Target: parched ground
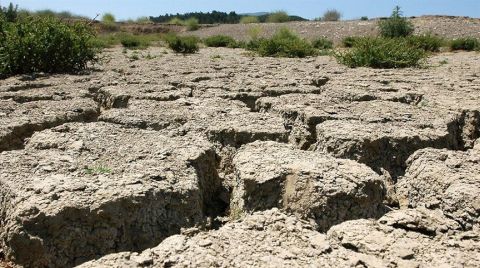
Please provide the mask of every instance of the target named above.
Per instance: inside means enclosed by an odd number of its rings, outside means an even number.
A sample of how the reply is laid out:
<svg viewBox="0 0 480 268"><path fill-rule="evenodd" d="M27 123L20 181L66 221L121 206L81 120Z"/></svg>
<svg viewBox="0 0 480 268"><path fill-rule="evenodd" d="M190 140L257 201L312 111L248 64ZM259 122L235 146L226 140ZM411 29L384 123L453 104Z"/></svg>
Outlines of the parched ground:
<svg viewBox="0 0 480 268"><path fill-rule="evenodd" d="M324 36L338 43L346 36L370 36L378 34L378 20L363 21L355 20L349 21L327 22L317 22L309 21L305 22L273 23L249 24L245 25L239 24L226 24L205 28L192 32L188 32L188 34L193 34L203 38L214 35L222 34L231 36L238 40L249 40L251 28L260 28L260 36L269 37L279 29L283 27L287 27L307 39L312 39ZM426 33L436 34L451 39L462 37L480 37L480 19L476 18L453 17L441 16L423 16L409 19L415 26L415 31L417 34Z"/></svg>
<svg viewBox="0 0 480 268"><path fill-rule="evenodd" d="M118 48L105 51L103 62L90 73L79 75L49 75L19 76L0 81L0 244L2 257L13 266L36 267L153 267L432 267L480 267L480 202L480 54L476 52L443 53L432 56L425 68L392 70L344 67L328 56L294 59L253 57L241 49L205 48L195 55L176 55L164 48L152 48L138 52L139 60L132 60L132 52Z"/></svg>

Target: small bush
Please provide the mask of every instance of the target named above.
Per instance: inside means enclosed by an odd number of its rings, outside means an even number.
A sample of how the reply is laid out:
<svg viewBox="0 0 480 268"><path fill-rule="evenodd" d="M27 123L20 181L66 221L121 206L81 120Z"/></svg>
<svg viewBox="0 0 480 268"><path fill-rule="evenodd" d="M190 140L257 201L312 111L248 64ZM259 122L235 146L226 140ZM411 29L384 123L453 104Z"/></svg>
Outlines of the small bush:
<svg viewBox="0 0 480 268"><path fill-rule="evenodd" d="M366 16L363 16L359 19L362 21L367 21L370 19Z"/></svg>
<svg viewBox="0 0 480 268"><path fill-rule="evenodd" d="M342 45L347 48L349 48L354 47L357 41L363 37L361 37L349 36L342 39Z"/></svg>
<svg viewBox="0 0 480 268"><path fill-rule="evenodd" d="M259 23L259 21L258 17L254 16L245 16L240 19L240 23L243 24Z"/></svg>
<svg viewBox="0 0 480 268"><path fill-rule="evenodd" d="M258 39L252 40L249 44L247 48L253 50L257 52L262 56L284 57L295 58L303 58L303 57L315 55L316 52L312 45L307 41L299 37L290 31L286 28L281 28L271 39Z"/></svg>
<svg viewBox="0 0 480 268"><path fill-rule="evenodd" d="M334 9L330 10L327 10L324 14L322 18L322 21L336 21L340 20L341 16L341 13L338 11Z"/></svg>
<svg viewBox="0 0 480 268"><path fill-rule="evenodd" d="M205 39L204 40L205 45L209 47L230 47L232 48L237 46L237 44L236 40L231 37L222 35L214 35L216 36L212 36Z"/></svg>
<svg viewBox="0 0 480 268"><path fill-rule="evenodd" d="M119 36L120 42L123 47L131 49L144 48L148 47L150 44L150 42L144 38L130 34L123 34Z"/></svg>
<svg viewBox="0 0 480 268"><path fill-rule="evenodd" d="M279 11L272 13L267 17L266 21L270 23L282 23L290 21L290 18L288 14L284 11Z"/></svg>
<svg viewBox="0 0 480 268"><path fill-rule="evenodd" d="M149 17L147 17L143 16L145 17L140 17L135 20L136 23L141 24L148 24L152 23L152 22Z"/></svg>
<svg viewBox="0 0 480 268"><path fill-rule="evenodd" d="M185 22L181 19L177 17L175 17L171 19L168 23L169 24L181 26L185 24Z"/></svg>
<svg viewBox="0 0 480 268"><path fill-rule="evenodd" d="M185 21L185 26L186 26L188 31L194 31L200 28L199 24L199 20L196 18L190 18Z"/></svg>
<svg viewBox="0 0 480 268"><path fill-rule="evenodd" d="M402 13L399 6L396 6L393 11L391 16L388 19L379 21L380 32L381 36L387 38L404 37L408 36L412 34L414 30L413 24L405 19L407 18L402 17Z"/></svg>
<svg viewBox="0 0 480 268"><path fill-rule="evenodd" d="M333 47L333 42L326 38L323 37L313 40L312 44L313 46L314 47L318 49L332 49Z"/></svg>
<svg viewBox="0 0 480 268"><path fill-rule="evenodd" d="M450 46L451 50L465 50L467 51L480 50L480 42L478 39L470 37L466 37L468 38L462 38L456 39L450 42Z"/></svg>
<svg viewBox="0 0 480 268"><path fill-rule="evenodd" d="M426 35L415 36L411 36L407 37L407 41L409 45L418 48L431 52L436 52L440 51L440 49L444 44L444 40L441 38L437 36L430 34L424 34Z"/></svg>
<svg viewBox="0 0 480 268"><path fill-rule="evenodd" d="M188 54L197 52L199 49L198 43L199 41L197 37L192 36L188 36L182 37L175 35L167 35L165 39L169 48L170 48L177 53Z"/></svg>
<svg viewBox="0 0 480 268"><path fill-rule="evenodd" d="M25 19L20 20L15 23L4 24L0 25L1 30L0 35L0 76L4 77L10 75L30 73L35 72L58 73L65 73L76 72L85 69L88 63L97 61L96 55L97 51L92 44L94 33L93 29L84 23L66 24L56 18L48 17L30 17Z"/></svg>
<svg viewBox="0 0 480 268"><path fill-rule="evenodd" d="M114 15L110 13L105 13L102 17L102 19L101 19L103 23L108 24L112 24L116 23L116 20Z"/></svg>
<svg viewBox="0 0 480 268"><path fill-rule="evenodd" d="M393 39L387 38L363 38L357 40L353 49L350 51L342 53L337 53L335 56L339 62L350 67L358 67L363 66L375 68L396 68L419 67L426 56L425 50L410 46L407 40L402 38Z"/></svg>

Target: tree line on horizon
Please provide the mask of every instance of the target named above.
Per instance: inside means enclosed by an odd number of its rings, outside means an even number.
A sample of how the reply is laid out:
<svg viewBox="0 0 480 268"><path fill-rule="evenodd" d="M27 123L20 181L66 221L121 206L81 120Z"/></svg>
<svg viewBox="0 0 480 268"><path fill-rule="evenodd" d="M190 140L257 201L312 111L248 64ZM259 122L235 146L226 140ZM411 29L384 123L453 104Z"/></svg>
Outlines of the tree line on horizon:
<svg viewBox="0 0 480 268"><path fill-rule="evenodd" d="M197 18L200 24L235 24L239 23L245 17L252 17L252 15L238 14L234 11L227 13L225 12L214 11L210 12L193 12L182 14L169 14L161 15L156 17L152 16L149 17L152 22L161 23L165 23L169 22L174 19L187 20L193 18ZM259 23L267 22L268 18L272 13L267 13L260 15L256 16ZM299 16L293 16L289 15L288 18L289 21L306 21L308 20Z"/></svg>

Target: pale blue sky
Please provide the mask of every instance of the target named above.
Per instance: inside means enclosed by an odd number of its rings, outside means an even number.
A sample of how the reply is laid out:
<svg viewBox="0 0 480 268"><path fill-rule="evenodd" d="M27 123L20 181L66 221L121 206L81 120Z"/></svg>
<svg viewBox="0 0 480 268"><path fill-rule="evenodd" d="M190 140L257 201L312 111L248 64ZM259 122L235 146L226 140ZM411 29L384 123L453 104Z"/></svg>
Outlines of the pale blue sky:
<svg viewBox="0 0 480 268"><path fill-rule="evenodd" d="M325 10L334 8L342 12L344 19L358 18L362 16L376 17L389 15L394 5L400 5L406 16L433 15L452 15L476 17L480 17L480 0L335 0L222 0L106 0L11 0L21 7L33 10L44 9L52 9L58 11L66 10L78 14L93 17L98 13L111 12L119 19L135 18L141 16L155 16L167 13L181 13L197 11L235 11L239 13L284 10L292 14L311 19L320 16ZM7 5L10 1L0 0L1 5Z"/></svg>

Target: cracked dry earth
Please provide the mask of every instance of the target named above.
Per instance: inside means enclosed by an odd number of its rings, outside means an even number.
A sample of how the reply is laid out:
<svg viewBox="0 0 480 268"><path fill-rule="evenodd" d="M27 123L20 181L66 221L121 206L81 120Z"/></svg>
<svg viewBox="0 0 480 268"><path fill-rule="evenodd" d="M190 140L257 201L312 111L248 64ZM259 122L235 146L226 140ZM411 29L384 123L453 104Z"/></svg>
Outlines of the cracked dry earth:
<svg viewBox="0 0 480 268"><path fill-rule="evenodd" d="M173 54L162 48L149 48L150 57L132 61L119 48L105 52L105 61L97 70L85 75L21 76L0 81L0 244L4 265L15 267L242 267L480 267L480 54L467 52L439 54L429 58L429 68L392 70L343 67L328 57L285 59L251 57L240 49L202 49L199 54L183 56Z"/></svg>

